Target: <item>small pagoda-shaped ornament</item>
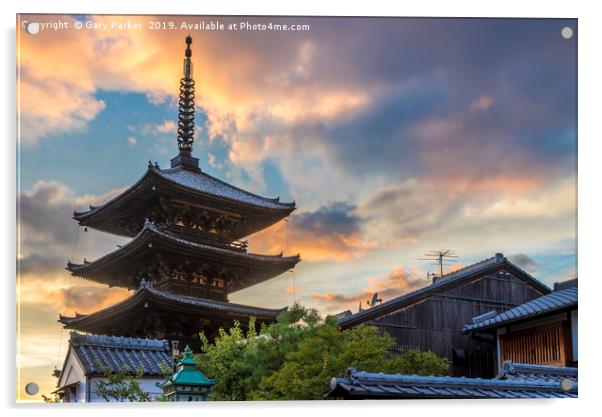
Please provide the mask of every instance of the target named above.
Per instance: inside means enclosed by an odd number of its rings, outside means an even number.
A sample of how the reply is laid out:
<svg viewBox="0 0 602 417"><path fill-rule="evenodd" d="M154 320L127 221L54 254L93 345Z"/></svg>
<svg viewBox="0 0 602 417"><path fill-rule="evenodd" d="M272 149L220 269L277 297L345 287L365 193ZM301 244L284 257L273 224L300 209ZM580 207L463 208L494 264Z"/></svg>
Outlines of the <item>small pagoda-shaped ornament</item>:
<svg viewBox="0 0 602 417"><path fill-rule="evenodd" d="M192 351L189 346L185 347L183 359L179 360L176 366L176 371L166 382L161 385L165 396L168 401L207 401L211 387L216 383L209 379L200 371L196 368L197 364L192 355Z"/></svg>
<svg viewBox="0 0 602 417"><path fill-rule="evenodd" d="M237 320L245 324L252 315L260 322L272 322L283 309L268 309L228 303L228 294L260 283L292 269L300 260L300 256L262 255L247 252L247 242L240 239L270 226L288 216L295 208L295 202L283 203L278 200L262 197L231 185L205 173L199 168L199 160L191 155L194 136L194 81L192 77L191 47L192 39L188 35L179 98L178 144L179 154L171 160L171 168L163 169L149 162L146 173L131 187L105 204L74 215L80 226L132 238L129 242L95 261L78 264L68 262L67 269L75 276L105 284L135 290L131 296L123 301L89 315L58 316L65 328L109 335L176 340L196 349L199 345L198 331L202 331L211 339L220 327L227 327Z"/></svg>

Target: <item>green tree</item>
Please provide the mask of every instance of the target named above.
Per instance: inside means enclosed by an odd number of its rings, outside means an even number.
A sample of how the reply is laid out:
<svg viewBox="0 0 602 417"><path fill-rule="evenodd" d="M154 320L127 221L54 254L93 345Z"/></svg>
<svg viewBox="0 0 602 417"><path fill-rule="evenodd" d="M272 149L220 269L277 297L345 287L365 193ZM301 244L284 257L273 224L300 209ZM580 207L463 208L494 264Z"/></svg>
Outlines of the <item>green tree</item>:
<svg viewBox="0 0 602 417"><path fill-rule="evenodd" d="M143 369L140 365L135 373L126 365L125 365L116 372L112 371L111 367L107 366L103 366L103 374L104 378L95 382L94 388L96 393L106 401L131 402L147 402L152 400L149 393L145 392L136 381L141 378L143 373Z"/></svg>
<svg viewBox="0 0 602 417"><path fill-rule="evenodd" d="M52 396L47 396L44 394L41 395L44 402L47 403L59 403L60 401L59 395L55 393L53 394L49 394Z"/></svg>
<svg viewBox="0 0 602 417"><path fill-rule="evenodd" d="M300 340L315 331L321 320L317 312L294 304L290 309L279 315L277 322L268 326L263 326L257 334L255 319L251 318L246 334L240 323L235 322L234 326L227 330L220 329L219 333L212 344L201 332L202 353L196 357L201 371L210 378L218 381L212 389L212 400L249 400L249 393L257 388L262 378L280 369L284 362L287 354L296 349Z"/></svg>
<svg viewBox="0 0 602 417"><path fill-rule="evenodd" d="M424 375L441 375L447 372L447 362L430 352L412 351L403 356L391 355L391 348L396 344L388 334L381 335L375 326L359 326L350 330L340 331L333 316L322 320L317 311L295 305L280 315L275 323L263 327L257 332L254 319L250 320L246 333L239 322L227 330L220 329L219 334L211 344L201 332L202 348L196 359L201 371L210 378L218 381L212 390L212 400L295 400L322 399L332 377L343 375L347 368L352 367L369 372L408 373Z"/></svg>
<svg viewBox="0 0 602 417"><path fill-rule="evenodd" d="M369 326L359 326L351 330L341 331L337 329L335 317L328 317L324 324L318 327L316 333L300 341L298 348L287 355L286 360L281 369L263 378L257 390L251 393L251 399L260 400L296 400L323 399L323 395L327 391L330 379L334 376L342 376L348 367L375 372L395 372L400 368L401 358L389 355L389 350L395 343L389 335L380 335L377 328Z"/></svg>
<svg viewBox="0 0 602 417"><path fill-rule="evenodd" d="M442 376L447 374L448 370L448 364L446 359L438 356L432 352L427 352L413 349L401 356L400 363L401 373L407 374L427 376L431 375L436 376Z"/></svg>

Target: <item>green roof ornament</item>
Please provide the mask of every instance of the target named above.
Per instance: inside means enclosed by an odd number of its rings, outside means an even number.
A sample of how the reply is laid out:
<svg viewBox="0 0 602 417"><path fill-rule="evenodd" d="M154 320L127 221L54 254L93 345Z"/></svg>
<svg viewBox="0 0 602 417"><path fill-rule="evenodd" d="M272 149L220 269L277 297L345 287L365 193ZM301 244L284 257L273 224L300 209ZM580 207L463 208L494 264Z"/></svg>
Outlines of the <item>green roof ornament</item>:
<svg viewBox="0 0 602 417"><path fill-rule="evenodd" d="M204 401L208 400L208 396L211 388L216 382L207 378L202 372L197 369L197 362L193 357L193 353L188 344L184 351L184 355L178 362L176 366L176 372L170 376L168 380L161 385L161 387L168 401Z"/></svg>

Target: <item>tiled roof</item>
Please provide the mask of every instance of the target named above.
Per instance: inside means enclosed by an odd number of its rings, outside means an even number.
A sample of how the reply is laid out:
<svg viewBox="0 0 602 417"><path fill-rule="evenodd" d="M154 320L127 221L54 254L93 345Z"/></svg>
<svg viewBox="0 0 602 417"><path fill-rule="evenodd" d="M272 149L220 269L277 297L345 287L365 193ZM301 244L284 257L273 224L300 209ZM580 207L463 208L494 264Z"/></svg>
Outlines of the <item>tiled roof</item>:
<svg viewBox="0 0 602 417"><path fill-rule="evenodd" d="M513 322L539 316L572 307L577 306L578 302L578 287L572 287L545 295L491 317L474 318L473 322L465 325L463 331L467 332L475 330L483 330L498 327Z"/></svg>
<svg viewBox="0 0 602 417"><path fill-rule="evenodd" d="M280 203L278 198L273 199L262 197L224 182L203 172L196 172L184 169L180 167L168 169L160 169L152 167L153 171L168 180L179 185L193 190L223 198L239 201L247 204L274 209L290 209L295 206L295 202L287 203Z"/></svg>
<svg viewBox="0 0 602 417"><path fill-rule="evenodd" d="M147 220L138 234L131 240L122 245L117 249L102 257L92 262L84 262L84 264L77 264L69 262L67 269L74 271L83 267L88 267L95 263L98 263L108 258L125 251L131 246L135 246L144 234L154 235L189 248L214 254L225 255L238 259L249 259L258 261L275 263L292 262L296 263L300 261L300 255L291 256L285 257L281 254L277 255L263 255L238 251L234 250L186 240L178 237L170 233L159 230L155 224L151 221Z"/></svg>
<svg viewBox="0 0 602 417"><path fill-rule="evenodd" d="M88 375L93 374L103 374L107 365L112 372L116 372L126 366L135 373L141 365L143 369L143 376L163 376L160 363L169 366L171 362L170 349L168 341L164 340L131 338L88 334L82 334L75 332L70 333L70 345Z"/></svg>
<svg viewBox="0 0 602 417"><path fill-rule="evenodd" d="M223 199L232 200L245 204L266 209L284 210L289 212L295 209L295 202L285 203L281 203L278 198L271 199L260 196L234 186L209 175L203 172L196 172L184 169L182 167L167 169L162 169L149 163L148 170L135 184L106 203L99 206L90 206L90 210L81 212L74 211L74 219L82 221L100 212L105 210L123 200L148 180L158 177L191 191Z"/></svg>
<svg viewBox="0 0 602 417"><path fill-rule="evenodd" d="M132 295L126 299L89 315L83 315L79 314L74 317L59 316L59 321L68 328L78 328L78 323L92 320L106 316L121 310L135 306L138 300L144 300L149 299L169 301L175 305L185 305L191 307L201 315L206 311L217 311L231 313L244 316L268 317L276 319L277 315L286 310L286 308L276 309L270 309L243 305L213 300L181 295L159 290L154 288L143 280L139 289Z"/></svg>
<svg viewBox="0 0 602 417"><path fill-rule="evenodd" d="M545 292L550 292L549 288L526 272L511 262L501 253L497 253L496 255L474 264L470 265L452 273L447 274L439 278L432 284L390 300L371 308L364 310L352 315L348 315L339 319L338 324L343 325L349 322L363 319L384 314L393 309L404 305L408 305L421 300L432 294L436 293L448 286L473 277L477 274L498 266L505 264L519 271L534 286Z"/></svg>
<svg viewBox="0 0 602 417"><path fill-rule="evenodd" d="M327 397L359 398L407 399L420 398L566 398L577 397L577 383L572 384L566 391L559 382L520 380L511 380L426 376L374 373L362 372L352 368L347 370L345 378L332 378Z"/></svg>
<svg viewBox="0 0 602 417"><path fill-rule="evenodd" d="M567 379L574 383L578 383L578 368L527 364L514 363L511 361L505 361L501 372L495 379L508 380L513 380L555 382L560 382Z"/></svg>
<svg viewBox="0 0 602 417"><path fill-rule="evenodd" d="M112 281L115 274L112 269L108 273L106 269L114 267L121 272L124 266L131 266L131 257L136 255L143 251L153 242L159 241L171 245L177 245L181 252L185 249L195 250L195 255L215 258L219 257L222 263L245 263L250 271L257 271L259 275L253 283L257 283L269 279L294 267L301 259L299 254L293 256L271 255L263 255L251 253L185 240L171 233L165 232L157 228L153 222L147 220L141 230L133 239L122 245L117 249L91 262L84 260L83 264L68 262L66 269L76 276L94 280L112 285L134 289L128 284L118 279ZM245 288L244 282L239 280L232 283L230 293Z"/></svg>

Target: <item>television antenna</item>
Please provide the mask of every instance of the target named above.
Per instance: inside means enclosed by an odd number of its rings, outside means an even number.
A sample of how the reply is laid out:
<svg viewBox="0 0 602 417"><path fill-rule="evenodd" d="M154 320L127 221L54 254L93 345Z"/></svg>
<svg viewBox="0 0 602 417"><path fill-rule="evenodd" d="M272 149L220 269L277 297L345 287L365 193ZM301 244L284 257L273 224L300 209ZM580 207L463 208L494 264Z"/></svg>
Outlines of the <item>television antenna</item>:
<svg viewBox="0 0 602 417"><path fill-rule="evenodd" d="M436 261L432 264L440 266L439 267L440 276L443 276L443 267L446 262L451 263L457 262L458 261L452 258L458 258L454 250L448 249L443 249L438 251L430 251L423 255L426 257L417 259L419 260Z"/></svg>
<svg viewBox="0 0 602 417"><path fill-rule="evenodd" d="M372 299L367 301L367 304L372 307L376 305L378 303L382 303L382 299L378 298L378 294L376 291L372 297Z"/></svg>

